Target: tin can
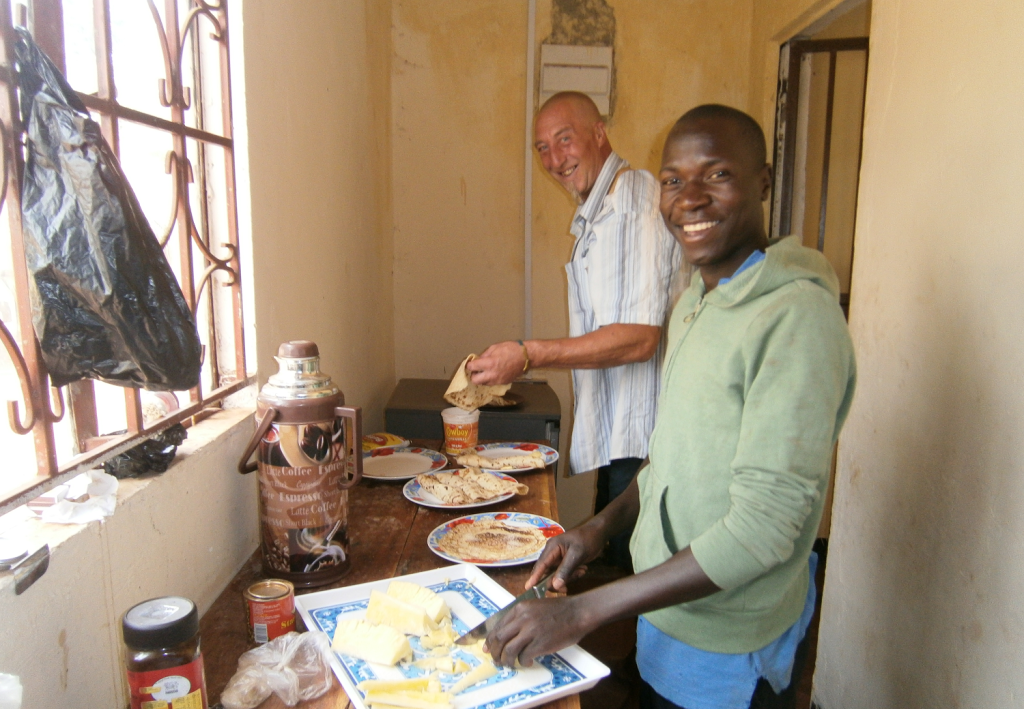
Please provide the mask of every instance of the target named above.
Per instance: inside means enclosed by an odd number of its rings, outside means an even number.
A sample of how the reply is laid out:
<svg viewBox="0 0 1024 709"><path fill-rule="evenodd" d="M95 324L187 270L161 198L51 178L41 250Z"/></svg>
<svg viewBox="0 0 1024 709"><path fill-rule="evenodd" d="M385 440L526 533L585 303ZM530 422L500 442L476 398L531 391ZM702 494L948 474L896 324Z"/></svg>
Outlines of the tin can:
<svg viewBox="0 0 1024 709"><path fill-rule="evenodd" d="M294 596L294 585L286 580L271 579L254 583L244 592L250 641L263 644L295 629Z"/></svg>

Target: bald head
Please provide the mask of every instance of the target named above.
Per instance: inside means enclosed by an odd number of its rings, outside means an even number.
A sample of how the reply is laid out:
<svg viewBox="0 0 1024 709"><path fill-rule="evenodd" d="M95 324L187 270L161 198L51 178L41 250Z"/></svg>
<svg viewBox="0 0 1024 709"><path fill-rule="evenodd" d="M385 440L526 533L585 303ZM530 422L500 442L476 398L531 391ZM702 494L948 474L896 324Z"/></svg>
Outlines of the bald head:
<svg viewBox="0 0 1024 709"><path fill-rule="evenodd" d="M612 150L598 108L587 95L576 92L561 92L548 99L537 114L534 124L535 147L546 170L580 203L587 198Z"/></svg>
<svg viewBox="0 0 1024 709"><path fill-rule="evenodd" d="M752 117L740 110L720 104L705 104L689 110L678 120L669 133L669 140L684 134L703 131L709 126L720 126L727 123L733 129L731 133L734 139L740 143L736 147L750 160L753 167L758 169L767 163L766 141L761 127Z"/></svg>
<svg viewBox="0 0 1024 709"><path fill-rule="evenodd" d="M544 115L552 111L565 111L585 124L592 125L602 121L599 109L591 98L582 92L567 91L558 93L547 99L538 112L537 117L538 121Z"/></svg>

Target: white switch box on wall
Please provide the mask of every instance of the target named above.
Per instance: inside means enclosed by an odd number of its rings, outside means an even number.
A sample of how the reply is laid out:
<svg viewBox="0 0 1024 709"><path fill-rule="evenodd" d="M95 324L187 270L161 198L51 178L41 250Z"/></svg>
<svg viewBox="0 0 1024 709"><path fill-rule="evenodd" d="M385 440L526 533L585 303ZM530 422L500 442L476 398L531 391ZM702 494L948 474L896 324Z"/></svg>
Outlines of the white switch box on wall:
<svg viewBox="0 0 1024 709"><path fill-rule="evenodd" d="M556 93L563 91L577 91L588 94L595 102L602 115L608 115L612 72L612 47L604 46L591 47L586 46L542 44L541 49L540 98L542 103Z"/></svg>

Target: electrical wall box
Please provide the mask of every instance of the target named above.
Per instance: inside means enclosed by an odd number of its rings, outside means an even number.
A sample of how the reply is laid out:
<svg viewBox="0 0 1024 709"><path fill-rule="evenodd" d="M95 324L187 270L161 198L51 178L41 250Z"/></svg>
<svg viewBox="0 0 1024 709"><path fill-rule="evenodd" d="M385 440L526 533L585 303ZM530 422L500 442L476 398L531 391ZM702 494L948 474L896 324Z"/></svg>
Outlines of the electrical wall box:
<svg viewBox="0 0 1024 709"><path fill-rule="evenodd" d="M608 115L613 63L612 47L604 46L584 46L543 44L541 48L540 99L542 103L556 93L564 91L576 91L584 93L591 97L597 105L602 115Z"/></svg>

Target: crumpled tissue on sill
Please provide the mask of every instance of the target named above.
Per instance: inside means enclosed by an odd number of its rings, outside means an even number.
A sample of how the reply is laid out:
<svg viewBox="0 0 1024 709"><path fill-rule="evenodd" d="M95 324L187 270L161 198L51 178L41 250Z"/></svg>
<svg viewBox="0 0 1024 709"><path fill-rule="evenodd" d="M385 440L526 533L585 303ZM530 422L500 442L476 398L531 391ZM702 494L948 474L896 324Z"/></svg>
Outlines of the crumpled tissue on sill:
<svg viewBox="0 0 1024 709"><path fill-rule="evenodd" d="M49 494L57 500L55 504L41 511L41 518L44 522L68 524L82 524L103 519L112 515L116 507L116 495L119 484L118 479L100 470L93 470L76 477L67 483L51 490Z"/></svg>

